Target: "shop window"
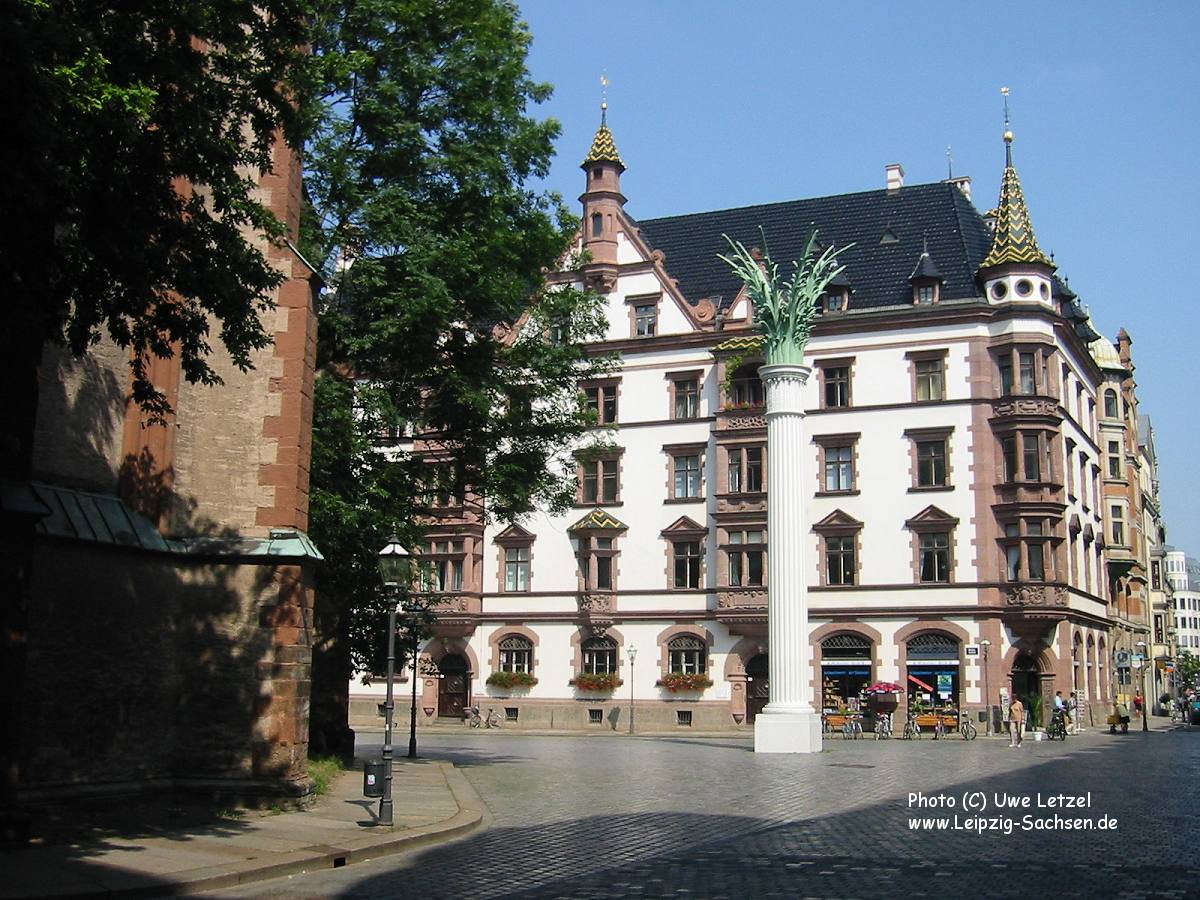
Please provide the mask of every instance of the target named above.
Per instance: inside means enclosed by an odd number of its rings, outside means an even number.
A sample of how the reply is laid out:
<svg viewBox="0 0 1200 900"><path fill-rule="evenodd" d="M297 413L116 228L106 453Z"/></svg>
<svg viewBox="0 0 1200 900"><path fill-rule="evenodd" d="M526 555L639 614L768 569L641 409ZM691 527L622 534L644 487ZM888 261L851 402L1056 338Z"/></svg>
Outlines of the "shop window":
<svg viewBox="0 0 1200 900"><path fill-rule="evenodd" d="M959 641L950 635L940 632L924 632L910 638L906 644L906 669L910 709L917 700L926 705L958 705L961 686L960 676Z"/></svg>
<svg viewBox="0 0 1200 900"><path fill-rule="evenodd" d="M822 704L825 710L833 712L856 707L862 690L871 683L873 648L872 642L864 636L851 633L839 633L822 640L821 649Z"/></svg>

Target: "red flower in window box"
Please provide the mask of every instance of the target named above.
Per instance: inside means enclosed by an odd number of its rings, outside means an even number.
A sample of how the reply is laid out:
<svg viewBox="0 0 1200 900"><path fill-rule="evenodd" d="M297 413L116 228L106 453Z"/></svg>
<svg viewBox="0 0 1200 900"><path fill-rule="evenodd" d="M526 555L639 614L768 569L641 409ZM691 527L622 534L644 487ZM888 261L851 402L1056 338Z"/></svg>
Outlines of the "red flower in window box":
<svg viewBox="0 0 1200 900"><path fill-rule="evenodd" d="M530 687L537 684L537 679L529 672L510 672L498 671L492 673L486 680L487 685L506 689L516 687Z"/></svg>
<svg viewBox="0 0 1200 900"><path fill-rule="evenodd" d="M700 691L712 686L712 680L704 673L670 673L665 675L658 681L658 685L673 693L688 691Z"/></svg>
<svg viewBox="0 0 1200 900"><path fill-rule="evenodd" d="M601 673L597 674L581 673L576 675L573 681L574 686L580 690L585 691L600 692L613 691L624 683L615 673Z"/></svg>

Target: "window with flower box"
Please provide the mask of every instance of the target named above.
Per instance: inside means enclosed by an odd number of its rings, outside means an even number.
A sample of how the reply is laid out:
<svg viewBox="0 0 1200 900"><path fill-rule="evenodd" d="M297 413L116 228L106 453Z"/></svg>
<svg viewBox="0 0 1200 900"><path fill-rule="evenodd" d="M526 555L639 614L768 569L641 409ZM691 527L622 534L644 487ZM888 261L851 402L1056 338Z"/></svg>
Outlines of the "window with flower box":
<svg viewBox="0 0 1200 900"><path fill-rule="evenodd" d="M499 657L500 671L511 673L532 673L532 643L525 637L518 635L510 635L501 639L499 646Z"/></svg>
<svg viewBox="0 0 1200 900"><path fill-rule="evenodd" d="M601 675L617 673L618 668L617 645L613 638L603 637L592 637L582 642L582 673L590 675Z"/></svg>
<svg viewBox="0 0 1200 900"><path fill-rule="evenodd" d="M671 639L668 643L668 672L674 674L683 674L688 675L705 673L707 668L707 647L703 639L690 635L682 635Z"/></svg>

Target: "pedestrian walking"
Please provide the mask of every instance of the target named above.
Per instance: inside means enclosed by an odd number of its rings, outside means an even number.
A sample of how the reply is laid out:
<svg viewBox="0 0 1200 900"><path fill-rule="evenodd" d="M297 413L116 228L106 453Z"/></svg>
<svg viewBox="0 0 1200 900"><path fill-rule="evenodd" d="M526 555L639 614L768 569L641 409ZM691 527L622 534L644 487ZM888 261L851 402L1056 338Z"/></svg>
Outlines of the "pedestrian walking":
<svg viewBox="0 0 1200 900"><path fill-rule="evenodd" d="M1023 728L1025 711L1023 703L1019 697L1014 697L1010 706L1010 732L1011 736L1010 743L1010 748L1018 748L1022 745L1023 737L1022 732Z"/></svg>
<svg viewBox="0 0 1200 900"><path fill-rule="evenodd" d="M1069 727L1072 734L1078 734L1080 723L1077 716L1078 704L1077 692L1073 690L1070 693L1066 706L1066 715Z"/></svg>

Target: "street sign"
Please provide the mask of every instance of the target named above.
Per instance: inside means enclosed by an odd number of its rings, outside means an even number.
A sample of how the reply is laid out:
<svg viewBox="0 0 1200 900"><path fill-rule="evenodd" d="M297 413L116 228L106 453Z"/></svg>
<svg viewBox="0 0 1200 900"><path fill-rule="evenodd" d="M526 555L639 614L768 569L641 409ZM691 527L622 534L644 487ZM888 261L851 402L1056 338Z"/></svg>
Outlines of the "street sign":
<svg viewBox="0 0 1200 900"><path fill-rule="evenodd" d="M981 648L977 645L968 645L965 649L965 654L968 656L978 656Z"/></svg>

